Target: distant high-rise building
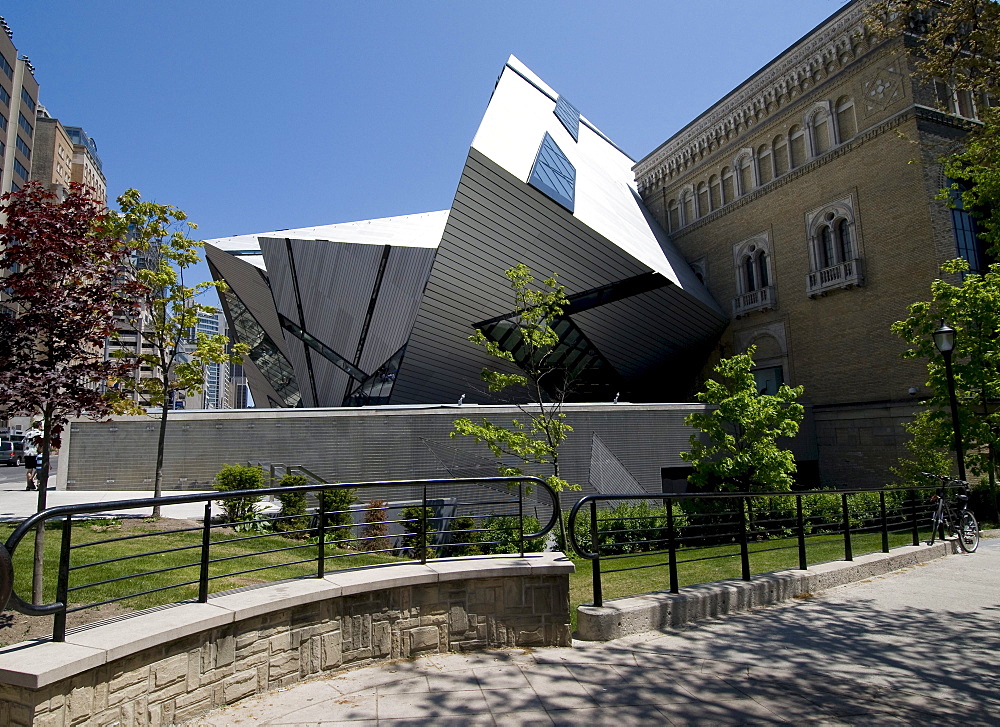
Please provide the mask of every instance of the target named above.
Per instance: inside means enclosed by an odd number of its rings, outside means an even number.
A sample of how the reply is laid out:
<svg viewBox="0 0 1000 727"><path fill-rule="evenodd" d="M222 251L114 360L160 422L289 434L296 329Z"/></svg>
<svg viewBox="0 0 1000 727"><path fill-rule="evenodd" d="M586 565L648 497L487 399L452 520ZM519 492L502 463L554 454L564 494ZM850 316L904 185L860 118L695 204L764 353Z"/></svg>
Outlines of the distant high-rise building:
<svg viewBox="0 0 1000 727"><path fill-rule="evenodd" d="M229 384L231 376L231 364L227 363L211 363L205 366L205 377L204 388L200 395L202 409L224 409L231 408L229 397ZM199 314L195 333L203 333L210 336L227 335L227 325L225 315L217 311L210 314Z"/></svg>
<svg viewBox="0 0 1000 727"><path fill-rule="evenodd" d="M30 171L30 180L38 182L60 199L65 197L72 181L74 145L62 124L48 113L44 106L39 105L36 118L34 150Z"/></svg>
<svg viewBox="0 0 1000 727"><path fill-rule="evenodd" d="M102 162L98 153L97 144L81 127L67 126L65 131L73 143L74 151L72 169L72 181L83 185L92 189L96 197L102 202L106 202L106 180L102 168Z"/></svg>
<svg viewBox="0 0 1000 727"><path fill-rule="evenodd" d="M0 193L18 190L29 180L35 136L35 123L38 95L38 84L34 77L34 68L27 57L19 54L12 41L12 33L6 22L0 16L0 158L2 165L0 176Z"/></svg>

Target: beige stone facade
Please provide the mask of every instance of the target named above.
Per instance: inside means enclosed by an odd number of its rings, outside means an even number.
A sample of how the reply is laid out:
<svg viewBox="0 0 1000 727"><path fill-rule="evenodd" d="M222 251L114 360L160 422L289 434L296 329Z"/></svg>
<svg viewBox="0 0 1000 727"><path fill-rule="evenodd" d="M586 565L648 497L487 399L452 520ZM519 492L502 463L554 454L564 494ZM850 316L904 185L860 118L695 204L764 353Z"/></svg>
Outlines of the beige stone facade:
<svg viewBox="0 0 1000 727"><path fill-rule="evenodd" d="M900 359L903 343L889 331L890 324L905 317L909 303L929 298L929 284L944 261L958 256L951 209L934 197L945 182L938 158L957 144L975 107L953 108L953 114L938 112L935 89L922 88L912 80L907 38L878 41L864 26L865 0L854 0L635 166L641 195L720 303L732 309L732 320L716 351L716 358L757 346L758 383L763 389L782 382L805 387L804 399L815 405L820 480L827 485L877 485L891 480L888 468L902 452L903 426L926 388L924 364ZM878 436L851 437L843 432L847 420L868 421L879 418Z"/></svg>

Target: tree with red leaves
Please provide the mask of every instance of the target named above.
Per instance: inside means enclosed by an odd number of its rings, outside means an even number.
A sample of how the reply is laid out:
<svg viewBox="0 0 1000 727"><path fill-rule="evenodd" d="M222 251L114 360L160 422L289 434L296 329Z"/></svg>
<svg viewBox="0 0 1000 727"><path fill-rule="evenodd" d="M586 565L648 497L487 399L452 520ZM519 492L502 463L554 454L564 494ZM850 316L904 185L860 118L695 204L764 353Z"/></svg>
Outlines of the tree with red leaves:
<svg viewBox="0 0 1000 727"><path fill-rule="evenodd" d="M41 470L38 485L38 510L45 509L51 451L59 446L62 432L71 415L102 419L115 412L121 400L113 385L132 374L134 362L103 359L105 338L115 335L119 318L131 316L144 286L126 273L132 243L113 232L107 221L107 210L84 188L74 184L63 202L34 182L20 190L0 197L6 219L0 226L0 386L8 413L25 413L41 421L41 434L35 442L41 455ZM40 524L35 540L35 571L33 598L37 604L41 598L41 561L44 532Z"/></svg>

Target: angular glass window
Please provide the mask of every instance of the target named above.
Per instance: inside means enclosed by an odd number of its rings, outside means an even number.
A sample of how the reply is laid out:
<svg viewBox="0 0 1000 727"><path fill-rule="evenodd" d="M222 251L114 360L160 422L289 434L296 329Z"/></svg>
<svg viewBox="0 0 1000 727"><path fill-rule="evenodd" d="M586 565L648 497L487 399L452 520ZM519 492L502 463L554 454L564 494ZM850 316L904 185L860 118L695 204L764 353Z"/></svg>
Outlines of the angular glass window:
<svg viewBox="0 0 1000 727"><path fill-rule="evenodd" d="M302 407L301 394L298 389L293 367L238 297L229 290L220 290L219 294L224 300L233 318L233 332L238 342L247 344L250 348L247 356L257 367L277 393L282 397L284 407Z"/></svg>
<svg viewBox="0 0 1000 727"><path fill-rule="evenodd" d="M381 405L388 404L393 387L406 350L405 344L385 363L348 395L343 402L343 406L352 406Z"/></svg>
<svg viewBox="0 0 1000 727"><path fill-rule="evenodd" d="M545 194L572 213L574 209L576 170L549 134L546 133L540 147L528 181L534 187Z"/></svg>
<svg viewBox="0 0 1000 727"><path fill-rule="evenodd" d="M554 112L557 117L573 138L575 142L578 141L579 131L579 114L578 110L561 96L557 100Z"/></svg>

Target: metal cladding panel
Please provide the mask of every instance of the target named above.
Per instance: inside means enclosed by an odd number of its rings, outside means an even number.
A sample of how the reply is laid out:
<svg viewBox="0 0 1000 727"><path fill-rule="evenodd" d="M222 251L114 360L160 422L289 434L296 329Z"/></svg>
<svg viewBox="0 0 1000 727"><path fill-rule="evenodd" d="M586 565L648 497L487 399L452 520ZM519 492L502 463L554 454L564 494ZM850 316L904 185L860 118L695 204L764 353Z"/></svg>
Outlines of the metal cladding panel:
<svg viewBox="0 0 1000 727"><path fill-rule="evenodd" d="M595 431L592 438L591 462L589 480L590 485L599 493L620 494L640 493L645 491L616 456L603 442Z"/></svg>
<svg viewBox="0 0 1000 727"><path fill-rule="evenodd" d="M359 365L366 372L371 373L388 360L408 340L435 255L435 249L393 247L388 260Z"/></svg>
<svg viewBox="0 0 1000 727"><path fill-rule="evenodd" d="M205 245L206 257L215 274L225 280L231 290L243 303L285 357L292 361L277 315L268 282L260 269L234 256L219 250L210 245ZM280 403L280 396L252 361L244 357L244 363L251 391L258 406L269 406L268 397ZM230 329L234 326L231 313L224 305Z"/></svg>
<svg viewBox="0 0 1000 727"><path fill-rule="evenodd" d="M542 194L471 150L429 279L392 398L393 403L449 402L465 394L468 401L487 402L491 400L478 376L483 366L496 366L496 362L468 340L473 324L512 311L514 298L503 272L517 263L524 263L540 278L555 272L571 294L650 271L588 228Z"/></svg>
<svg viewBox="0 0 1000 727"><path fill-rule="evenodd" d="M449 438L455 418L465 416L505 423L520 413L513 407L448 406L428 408L303 409L187 412L172 412L167 424L164 469L164 489L210 489L213 478L224 464L258 461L304 466L330 482L450 477L483 472L483 463L491 458L487 448L468 437ZM706 409L700 404L594 404L566 406L567 422L575 428L560 451L565 479L583 486L583 494L595 491L590 482L594 436L644 490L656 493L661 487L661 468L684 466L677 454L688 449L691 429L682 422L688 413ZM66 468L68 489L97 490L108 489L151 490L157 430L146 417L129 417L108 422L72 421L60 465ZM815 445L801 435L791 444L794 451L815 458ZM549 475L544 468L524 467L529 474Z"/></svg>
<svg viewBox="0 0 1000 727"><path fill-rule="evenodd" d="M701 351L713 343L726 325L726 321L675 286L669 286L574 314L570 316L587 337L616 370L625 377L638 377L657 370L668 376L672 366L684 362L685 369L692 351Z"/></svg>

